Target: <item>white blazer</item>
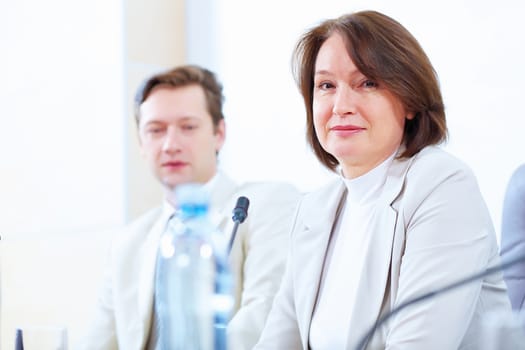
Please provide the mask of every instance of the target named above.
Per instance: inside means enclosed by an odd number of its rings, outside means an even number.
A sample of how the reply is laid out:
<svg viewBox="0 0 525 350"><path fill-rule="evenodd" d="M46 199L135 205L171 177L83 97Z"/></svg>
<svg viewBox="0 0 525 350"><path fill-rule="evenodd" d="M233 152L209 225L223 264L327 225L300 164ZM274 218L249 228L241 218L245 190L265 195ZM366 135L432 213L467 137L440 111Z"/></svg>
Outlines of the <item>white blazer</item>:
<svg viewBox="0 0 525 350"><path fill-rule="evenodd" d="M370 232L371 237L366 256L347 335L347 349L355 349L359 341L379 317L401 303L469 275L473 274L499 262L497 242L489 214L473 174L463 163L436 147L427 147L410 159L395 159L388 170L386 183L380 196L378 213ZM304 197L300 205L293 228L286 272L256 350L297 349L309 349L309 332L330 237L346 190L343 180L339 179L333 183ZM477 282L406 309L377 330L366 349L401 349L405 350L436 349L475 349L482 330L481 321L486 312L493 309L510 312L510 305L501 274L496 274Z"/></svg>
<svg viewBox="0 0 525 350"><path fill-rule="evenodd" d="M229 235L233 229L232 211L239 196L246 196L250 201L247 219L239 226L230 255L230 260L236 285L235 298L236 302L234 315L228 326L228 338L232 349L252 349L260 335L275 294L278 289L284 270L289 235L293 217L300 195L296 189L290 185L282 183L253 183L239 186L223 174L219 174L213 189L211 200L211 218L217 226ZM109 259L95 317L88 332L79 345L78 349L93 350L103 350L120 349L125 350L144 349L149 335L152 317L155 265L159 239L163 228L152 228L162 211L158 208L147 213L117 235L111 247Z"/></svg>

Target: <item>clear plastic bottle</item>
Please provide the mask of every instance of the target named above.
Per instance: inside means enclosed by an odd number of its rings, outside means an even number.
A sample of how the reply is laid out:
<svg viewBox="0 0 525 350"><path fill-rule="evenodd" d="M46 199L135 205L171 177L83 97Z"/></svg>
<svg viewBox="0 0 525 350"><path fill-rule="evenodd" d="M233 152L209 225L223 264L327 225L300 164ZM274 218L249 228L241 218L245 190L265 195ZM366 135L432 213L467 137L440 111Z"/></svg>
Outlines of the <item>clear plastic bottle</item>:
<svg viewBox="0 0 525 350"><path fill-rule="evenodd" d="M230 270L227 261L227 253L222 250L223 235L213 225L208 218L209 199L202 187L193 183L177 187L176 200L180 211L178 215L169 222L167 231L161 237L156 276L155 295L156 308L159 318L159 341L161 350L227 350L225 328L229 319L233 302Z"/></svg>

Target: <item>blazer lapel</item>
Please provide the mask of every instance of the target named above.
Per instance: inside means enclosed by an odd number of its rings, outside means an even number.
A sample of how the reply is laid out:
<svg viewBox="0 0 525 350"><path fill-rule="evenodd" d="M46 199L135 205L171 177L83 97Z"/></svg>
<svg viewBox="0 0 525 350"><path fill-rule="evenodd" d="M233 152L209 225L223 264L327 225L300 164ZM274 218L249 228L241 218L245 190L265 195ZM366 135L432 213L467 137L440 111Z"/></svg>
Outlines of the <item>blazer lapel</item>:
<svg viewBox="0 0 525 350"><path fill-rule="evenodd" d="M388 206L377 213L374 226L371 231L372 236L369 242L356 297L356 301L352 312L347 344L352 344L347 349L354 349L357 343L375 322L379 315L383 304L388 281L393 237L397 214L393 209ZM379 203L379 207L383 206Z"/></svg>
<svg viewBox="0 0 525 350"><path fill-rule="evenodd" d="M235 203L233 197L233 196L237 189L237 184L223 173L219 172L215 183L211 191L211 202L210 219L213 224L223 232L225 242L229 241L233 226L233 222L231 218Z"/></svg>
<svg viewBox="0 0 525 350"><path fill-rule="evenodd" d="M139 313L143 331L140 343L144 344L146 340L144 337L148 332L151 325L153 306L155 277L156 263L159 241L165 227L166 221L168 218L166 216L166 220L159 220L151 226L143 244L141 251L142 258L142 262L139 273L138 280L137 300Z"/></svg>
<svg viewBox="0 0 525 350"><path fill-rule="evenodd" d="M295 266L297 275L293 278L301 282L296 291L296 305L305 305L297 308L297 315L303 347L308 348L309 333L311 321L318 295L325 260L333 226L338 215L346 192L344 182L339 179L323 191L313 193L305 199L301 212L310 217L303 217L303 227L299 228L299 232L292 239L296 250L294 261L301 261L301 266Z"/></svg>
<svg viewBox="0 0 525 350"><path fill-rule="evenodd" d="M357 344L378 319L389 294L388 285L392 256L394 237L398 213L391 205L399 195L402 189L407 169L412 160L399 160L395 159L389 168L383 192L378 200L377 206L378 210L375 215L374 224L370 232L371 236L366 255L356 297L357 301L353 309L347 343L349 349L354 349Z"/></svg>

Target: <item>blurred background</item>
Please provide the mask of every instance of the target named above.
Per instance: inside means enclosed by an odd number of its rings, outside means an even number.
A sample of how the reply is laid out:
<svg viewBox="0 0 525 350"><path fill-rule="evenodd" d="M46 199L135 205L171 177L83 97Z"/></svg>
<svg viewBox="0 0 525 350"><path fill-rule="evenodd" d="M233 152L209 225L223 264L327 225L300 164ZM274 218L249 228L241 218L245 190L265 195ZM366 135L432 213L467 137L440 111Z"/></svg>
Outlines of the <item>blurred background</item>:
<svg viewBox="0 0 525 350"><path fill-rule="evenodd" d="M75 341L94 303L107 245L113 231L160 202L162 192L139 155L132 106L133 93L142 80L152 73L184 63L197 63L216 71L224 86L227 142L220 156L221 167L238 181L283 180L296 184L303 192L316 188L333 176L319 165L304 141L304 107L291 75L290 62L293 46L302 32L324 19L363 9L376 9L399 20L418 39L439 73L451 136L444 148L465 161L475 172L499 236L501 209L506 184L513 170L525 160L525 121L523 108L525 72L525 24L522 18L525 3L517 0L442 0L438 2L371 0L280 1L188 0L102 0L82 1L60 0L1 0L0 21L0 271L0 347L9 349L14 324L59 322L68 326L71 341Z"/></svg>

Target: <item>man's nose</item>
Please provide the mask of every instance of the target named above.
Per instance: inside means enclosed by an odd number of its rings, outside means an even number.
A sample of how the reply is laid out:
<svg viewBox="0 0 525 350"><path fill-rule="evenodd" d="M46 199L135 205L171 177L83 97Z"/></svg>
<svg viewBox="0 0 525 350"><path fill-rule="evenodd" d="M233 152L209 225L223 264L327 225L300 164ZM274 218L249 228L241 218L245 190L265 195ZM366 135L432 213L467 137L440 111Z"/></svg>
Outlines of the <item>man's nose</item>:
<svg viewBox="0 0 525 350"><path fill-rule="evenodd" d="M176 129L172 127L168 127L166 131L165 138L163 144L163 151L166 152L172 153L176 152L180 150L180 138L178 134Z"/></svg>

